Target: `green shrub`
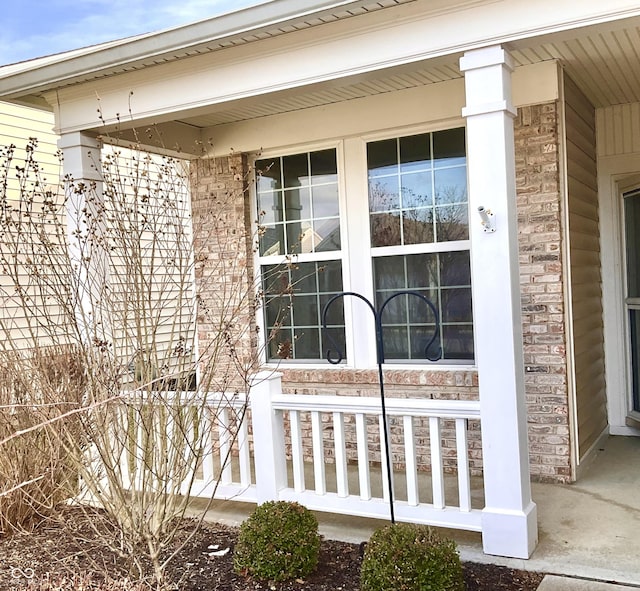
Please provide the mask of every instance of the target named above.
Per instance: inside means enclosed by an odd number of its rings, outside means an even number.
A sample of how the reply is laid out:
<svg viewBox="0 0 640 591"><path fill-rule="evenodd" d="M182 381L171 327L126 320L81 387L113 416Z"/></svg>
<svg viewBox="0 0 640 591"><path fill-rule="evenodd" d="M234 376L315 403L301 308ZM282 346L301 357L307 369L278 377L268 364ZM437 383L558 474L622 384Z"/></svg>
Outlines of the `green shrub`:
<svg viewBox="0 0 640 591"><path fill-rule="evenodd" d="M366 548L361 569L361 591L463 591L464 587L462 568L454 542L442 539L428 526L402 523L387 526L374 532Z"/></svg>
<svg viewBox="0 0 640 591"><path fill-rule="evenodd" d="M234 554L234 567L237 573L248 574L260 580L279 581L303 577L313 572L317 564L320 542L317 519L311 512L300 504L281 501L273 502L261 504L241 526Z"/></svg>

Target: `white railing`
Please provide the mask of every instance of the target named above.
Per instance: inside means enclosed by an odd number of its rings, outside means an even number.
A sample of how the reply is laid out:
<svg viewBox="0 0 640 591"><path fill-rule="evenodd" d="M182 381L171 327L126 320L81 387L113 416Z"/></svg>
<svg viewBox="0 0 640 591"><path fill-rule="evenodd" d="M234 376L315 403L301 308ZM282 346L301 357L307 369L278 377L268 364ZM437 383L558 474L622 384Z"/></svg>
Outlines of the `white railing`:
<svg viewBox="0 0 640 591"><path fill-rule="evenodd" d="M378 477L386 474L385 454L379 452L384 433L379 399L372 398L310 395L285 395L279 392L280 382L278 378L270 378L253 386L251 397L252 416L259 417L259 425L254 417L254 434L258 499L274 498L297 501L314 510L377 518L389 518L389 493L386 476L381 477L381 491L375 495L372 486L372 473ZM472 508L471 483L467 434L468 420L480 418L479 402L473 401L454 401L386 398L387 415L395 424L394 431L402 429L402 448L404 459L404 487L400 486L398 474L394 476L394 512L398 520L476 531L481 531L481 508ZM442 444L442 430L446 420L452 422L456 445L456 487L447 487ZM428 422L430 459L429 479L417 463L414 432L415 423L420 420ZM327 455L331 456L336 477L329 479ZM310 446L312 469L306 470L305 452ZM264 481L269 481L267 496L261 498L260 490ZM399 499L396 490L402 488L406 490L405 499ZM372 470L371 453L374 449L378 460ZM352 438L348 445L345 429L347 421ZM349 479L350 466L357 472L357 478ZM329 491L327 484L330 479L336 491ZM290 455L288 471L285 456ZM331 431L333 441L326 438Z"/></svg>
<svg viewBox="0 0 640 591"><path fill-rule="evenodd" d="M385 519L389 518L389 489L386 477L385 453L380 453L384 434L379 398L283 394L279 374L263 374L254 380L250 396L249 413L245 417L246 397L208 394L205 406L202 401L185 399L185 412L191 406L200 413L200 424L192 426L208 433L201 463L181 489L184 494L191 488L191 496L261 503L268 500L295 500L314 510ZM392 448L404 470L393 473L394 509L396 520L481 531L481 507L473 508L467 432L469 420L480 420L479 402L387 398L386 407L396 442ZM417 424L428 426L429 456L428 469L418 463L415 440ZM455 462L443 453L443 428L449 439L455 437ZM123 456L122 472L130 472L132 457ZM130 486L138 488L135 477L130 479ZM455 471L447 470L448 463L455 465Z"/></svg>

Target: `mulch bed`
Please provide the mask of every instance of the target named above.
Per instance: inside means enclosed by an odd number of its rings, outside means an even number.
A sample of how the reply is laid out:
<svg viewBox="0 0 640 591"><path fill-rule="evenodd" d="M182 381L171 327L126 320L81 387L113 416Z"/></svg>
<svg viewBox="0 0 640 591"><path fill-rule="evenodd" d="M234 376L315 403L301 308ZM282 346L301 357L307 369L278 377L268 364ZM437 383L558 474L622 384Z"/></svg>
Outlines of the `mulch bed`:
<svg viewBox="0 0 640 591"><path fill-rule="evenodd" d="M115 584L126 577L126 561L98 545L91 529L86 523L87 516L78 511L68 510L64 514L64 524L50 520L43 521L33 531L0 537L0 590L37 589L41 591L89 591L93 589L133 591L134 587ZM218 524L205 523L179 553L167 572L175 588L183 591L358 591L362 548L358 545L323 539L317 571L306 579L280 583L263 582L249 579L235 573L232 564L233 548L237 538L237 529ZM467 591L535 591L542 578L542 574L485 564L465 563L463 567ZM176 542L184 541L193 528L194 521L185 520ZM228 552L223 555L215 555L228 548ZM60 583L64 577L72 583ZM105 576L111 583L103 583ZM98 513L91 519L100 519Z"/></svg>

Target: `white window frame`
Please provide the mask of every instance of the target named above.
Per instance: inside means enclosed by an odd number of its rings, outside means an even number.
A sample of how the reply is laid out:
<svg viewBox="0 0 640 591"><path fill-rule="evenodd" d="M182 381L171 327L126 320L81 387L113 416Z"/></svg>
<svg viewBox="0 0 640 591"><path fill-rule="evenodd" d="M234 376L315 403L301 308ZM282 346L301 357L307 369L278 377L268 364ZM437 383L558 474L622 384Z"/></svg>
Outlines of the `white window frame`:
<svg viewBox="0 0 640 591"><path fill-rule="evenodd" d="M466 126L462 118L436 124L396 128L359 136L341 138L330 142L300 144L277 150L265 150L251 156L251 167L259 160L327 149L336 149L340 216L341 248L340 255L332 260L342 260L343 290L358 293L374 302L373 267L374 252L380 255L404 255L437 252L470 251L470 240L395 246L371 247L369 210L367 155L367 143L376 141L451 129ZM344 297L346 359L339 366L320 360L313 362L292 359L268 360L264 314L262 307L257 310L258 341L265 367L324 369L372 369L377 366L375 328L371 312L358 298ZM474 369L475 360L445 360L433 363L416 360L392 360L385 363L385 368L401 370L431 370L442 371ZM286 256L261 257L256 251L254 263L256 285L261 287L261 266L281 263ZM299 253L292 258L298 262L329 260L325 253ZM256 186L252 181L250 189L252 224L258 219Z"/></svg>

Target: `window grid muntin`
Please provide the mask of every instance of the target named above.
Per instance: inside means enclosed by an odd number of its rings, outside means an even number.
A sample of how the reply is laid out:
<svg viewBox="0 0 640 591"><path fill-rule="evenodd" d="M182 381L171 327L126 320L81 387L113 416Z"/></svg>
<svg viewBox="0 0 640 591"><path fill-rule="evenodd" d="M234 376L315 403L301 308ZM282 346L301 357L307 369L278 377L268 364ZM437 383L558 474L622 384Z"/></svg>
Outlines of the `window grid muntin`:
<svg viewBox="0 0 640 591"><path fill-rule="evenodd" d="M467 160L464 151L467 138L454 136L464 132L464 127L450 130L405 136L371 142L367 146L367 173L373 273L373 289L378 309L390 295L404 289L414 289L409 287L408 257L416 255L432 255L436 257L436 285L414 288L421 293L435 293L434 301L439 317L439 338L443 356L447 361L466 360L468 356L463 350L458 357L447 358L448 352L445 337L451 334L449 329L457 326L469 328L470 336L460 338L461 348L469 350L473 360L473 325L472 310L468 310L469 322L446 321L443 296L450 307L455 290L469 290L466 296L471 303L470 275L468 284L442 286L441 257L454 252L467 252L467 261L469 261L468 210L468 195L466 179ZM414 243L407 240L404 218L404 211L432 211L431 222L432 240ZM377 213L395 213L399 216L399 243L376 246L373 219ZM402 260L403 287L379 289L379 269L375 263L382 257L397 257ZM433 322L413 322L408 298L417 299L412 296L405 296L405 323L386 322L382 319L384 328L404 328L406 357L398 357L396 361L410 361L414 359L412 347L412 329L433 326ZM397 208L380 209L372 198L372 180L396 178ZM445 231L438 220L440 213L457 206L464 207L463 215L458 222L465 230L462 236L454 236L454 240L441 233ZM453 171L461 174L462 198L445 199L438 195L446 183L438 183L437 175L447 171ZM403 162L402 145L407 138L428 138L428 148L423 152L430 157L417 163L412 161ZM428 175L430 204L423 207L414 207L415 198L407 196L405 188L412 185L405 179L418 180L420 175ZM383 166L371 168L370 155L371 146L379 147L390 142L394 140L396 162L392 165L386 160ZM435 137L443 137L445 150L436 150ZM458 140L463 140L462 146L455 146ZM451 313L448 308L446 317ZM423 360L424 353L420 353Z"/></svg>
<svg viewBox="0 0 640 591"><path fill-rule="evenodd" d="M402 278L401 285L394 287L379 288L379 276L377 264L384 257L377 257L373 258L374 270L374 287L377 309L383 304L388 297L403 290L409 290L421 293L430 299L438 311L438 342L442 349L442 358L447 361L466 358L456 357L448 357L449 351L444 337L449 328L455 327L470 328L470 338L471 351L473 355L473 319L467 322L445 321L443 297L455 290L468 290L470 298L471 282L465 283L443 285L442 278L442 264L441 257L451 253L446 252L442 253L438 252L432 253L426 252L421 254L406 255L402 254L395 255L388 257L401 260L402 264L394 265L395 268L402 268ZM388 316L387 311L383 314L382 321L383 330L390 328L406 328L406 345L407 357L393 357L397 361L424 359L424 351L419 351L414 356L411 344L412 328L426 328L435 326L433 321L417 322L412 319L410 300L421 301L414 296L407 295L398 299L405 301L404 322L389 322L384 320ZM435 281L429 285L423 284L418 286L412 285L413 281L408 268L409 257L417 257L426 255L434 257ZM426 320L434 318L423 302ZM429 298L425 292L435 292L436 298ZM468 251L456 251L469 255ZM437 345L433 344L432 349ZM467 255L467 264L469 259Z"/></svg>
<svg viewBox="0 0 640 591"><path fill-rule="evenodd" d="M462 133L463 149L466 144L463 127L453 129L399 137L371 142L367 146L367 171L371 236L371 248L387 246L402 246L413 243L428 244L452 240L446 237L440 240L443 229L440 229L442 212L455 206L463 207L462 214L465 219L466 234L456 240L468 240L468 198L466 182L466 156L448 156L444 158L436 158L435 138L455 133ZM463 198L451 201L447 200L438 201L436 189L440 187L436 182L437 176L445 171L458 171L464 173L464 189ZM420 174L428 174L430 178L428 196L430 204L422 206L405 206L411 200L405 196L403 178L416 178ZM409 242L406 236L405 221L410 213L417 214L423 212L431 215L431 240L415 242ZM417 166L413 161L402 162L401 143L409 138L428 138L428 160L423 160ZM379 208L372 193L372 181L386 180L395 179L395 191L392 200L397 196L397 207ZM373 226L384 222L383 215L397 216L396 220L389 218L389 226L395 220L399 226L399 238L397 242L381 244ZM395 141L395 163L372 169L369 165L374 148ZM425 229L427 224L419 224Z"/></svg>
<svg viewBox="0 0 640 591"><path fill-rule="evenodd" d="M283 359L273 353L273 346L279 352L281 344L289 343L290 356L285 358L298 361L322 359L327 346L321 327L323 307L330 298L343 290L342 269L341 259L323 261L315 261L290 263L282 265L262 265L261 270L263 279L264 301L264 321L267 334L271 339L267 351L268 360ZM336 302L331 309L330 320L335 320L336 313L342 322L328 322L331 332L344 349L346 330L343 302ZM315 297L315 323L296 324L296 297L301 298ZM315 339L318 352L318 357L297 358L297 353L306 343L300 344L301 338L295 336L302 332L317 332ZM294 272L304 267L311 269L312 264L315 290L297 291ZM289 322L276 326L269 322L268 313L270 304L276 300L283 300L284 304L281 309L286 309L284 317L289 317ZM329 270L338 280L338 285L332 289L321 289L321 276L333 263L336 268ZM281 282L286 290L285 293L272 291L264 278L272 278L272 273L281 277L285 276L285 281ZM278 334L290 335L288 341L274 337ZM304 277L311 277L310 272Z"/></svg>
<svg viewBox="0 0 640 591"><path fill-rule="evenodd" d="M332 252L341 248L339 213L339 183L337 165L337 154L335 149L326 149L257 160L255 166L257 171L256 188L259 222L263 227L262 232L263 236L270 232L281 239L282 248L276 253L270 253L270 249L263 247L264 240L260 239L259 254L263 256L267 253L275 255L289 255L310 252ZM336 215L315 216L316 200L313 195L319 195L323 187L334 187ZM307 195L309 214L299 218L290 217L290 212L295 209L285 198L295 190ZM298 176L300 186L286 182L287 163L305 157L306 165L306 176ZM328 154L332 153L333 172L314 174L312 159L323 153ZM333 229L326 238L315 235L322 222L334 222ZM337 248L322 249L323 242L336 232L337 230L339 244ZM270 209L275 213L271 216L264 206L263 197L274 195L276 206ZM260 187L266 184L265 179L273 178L267 174L273 167L277 173L277 179L270 186ZM298 241L291 239L291 230L296 224L300 225ZM304 249L304 232L310 230L310 248ZM295 249L296 244L301 244L302 248ZM300 212L304 211L301 205Z"/></svg>

